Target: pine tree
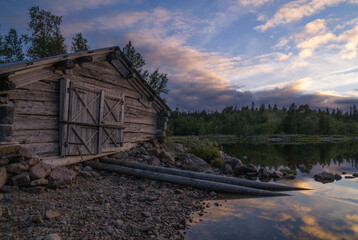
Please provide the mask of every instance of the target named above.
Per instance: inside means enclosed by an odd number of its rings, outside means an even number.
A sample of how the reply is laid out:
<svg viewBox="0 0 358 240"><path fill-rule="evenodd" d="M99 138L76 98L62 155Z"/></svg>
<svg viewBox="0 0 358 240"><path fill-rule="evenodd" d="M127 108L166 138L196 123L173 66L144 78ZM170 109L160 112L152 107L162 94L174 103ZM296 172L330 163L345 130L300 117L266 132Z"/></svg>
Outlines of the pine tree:
<svg viewBox="0 0 358 240"><path fill-rule="evenodd" d="M83 37L82 34L83 33L78 33L72 38L72 42L71 51L76 52L86 51L90 49L89 45L87 44L88 40Z"/></svg>
<svg viewBox="0 0 358 240"><path fill-rule="evenodd" d="M40 10L39 6L36 6L29 9L29 15L31 20L28 25L31 32L31 36L26 39L31 45L28 50L27 55L31 58L42 58L66 53L66 46L64 42L65 38L61 35L60 27L62 20L62 16L58 16L54 15L50 12L44 10Z"/></svg>
<svg viewBox="0 0 358 240"><path fill-rule="evenodd" d="M18 36L17 32L15 29L11 28L8 34L4 36L4 40L3 41L0 36L0 40L1 43L0 48L0 62L14 62L23 61L24 59L24 54L22 49L23 47L23 38Z"/></svg>

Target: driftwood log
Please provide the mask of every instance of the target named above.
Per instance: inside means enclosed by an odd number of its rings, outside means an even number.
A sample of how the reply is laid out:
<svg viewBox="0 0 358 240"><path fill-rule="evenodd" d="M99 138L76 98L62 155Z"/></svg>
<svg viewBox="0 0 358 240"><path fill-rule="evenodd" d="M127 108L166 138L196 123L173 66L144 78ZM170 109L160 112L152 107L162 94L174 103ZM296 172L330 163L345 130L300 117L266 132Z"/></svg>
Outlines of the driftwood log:
<svg viewBox="0 0 358 240"><path fill-rule="evenodd" d="M231 177L227 177L210 174L184 170L182 170L171 168L160 167L137 163L128 161L116 160L101 157L100 161L107 164L111 164L123 166L138 169L154 172L162 173L190 178L198 179L229 184L248 187L253 188L274 191L285 191L306 190L310 189L277 184L269 183L265 183L235 178Z"/></svg>
<svg viewBox="0 0 358 240"><path fill-rule="evenodd" d="M90 166L95 169L116 172L123 174L139 177L176 184L202 189L213 191L229 193L233 193L247 195L263 196L267 197L272 196L289 196L286 194L256 189L240 186L203 180L184 177L166 174L154 172L146 171L144 170L125 167L107 164L101 163L91 163L87 162L86 165Z"/></svg>

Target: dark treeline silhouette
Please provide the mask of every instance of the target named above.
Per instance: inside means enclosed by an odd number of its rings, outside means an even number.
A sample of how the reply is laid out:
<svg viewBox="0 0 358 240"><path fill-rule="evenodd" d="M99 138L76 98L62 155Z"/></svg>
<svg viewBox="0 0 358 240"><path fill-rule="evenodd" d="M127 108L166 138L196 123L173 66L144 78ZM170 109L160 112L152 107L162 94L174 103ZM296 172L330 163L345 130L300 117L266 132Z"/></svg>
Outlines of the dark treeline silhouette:
<svg viewBox="0 0 358 240"><path fill-rule="evenodd" d="M257 108L253 102L251 106L244 106L240 109L237 107L227 107L220 112L210 112L204 111L184 112L177 109L172 112L168 124L168 135L184 136L187 135L234 134L238 136L246 136L266 134L295 134L318 135L343 135L358 134L358 112L355 105L351 107L349 111L344 112L339 109L331 109L319 110L312 109L307 105L296 106L293 102L288 109L284 107L280 109L275 105L272 107L271 105L265 106L263 104Z"/></svg>

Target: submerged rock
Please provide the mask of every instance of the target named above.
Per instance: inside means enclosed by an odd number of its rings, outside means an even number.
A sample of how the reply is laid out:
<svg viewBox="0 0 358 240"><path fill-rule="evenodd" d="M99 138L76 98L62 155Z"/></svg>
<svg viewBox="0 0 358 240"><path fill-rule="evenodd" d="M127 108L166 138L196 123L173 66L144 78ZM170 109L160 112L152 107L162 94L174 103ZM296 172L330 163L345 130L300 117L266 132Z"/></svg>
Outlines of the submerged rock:
<svg viewBox="0 0 358 240"><path fill-rule="evenodd" d="M322 173L315 174L313 178L316 179L314 180L320 182L325 183L334 182L334 180L339 180L343 178L338 174L335 174L327 172L320 172Z"/></svg>

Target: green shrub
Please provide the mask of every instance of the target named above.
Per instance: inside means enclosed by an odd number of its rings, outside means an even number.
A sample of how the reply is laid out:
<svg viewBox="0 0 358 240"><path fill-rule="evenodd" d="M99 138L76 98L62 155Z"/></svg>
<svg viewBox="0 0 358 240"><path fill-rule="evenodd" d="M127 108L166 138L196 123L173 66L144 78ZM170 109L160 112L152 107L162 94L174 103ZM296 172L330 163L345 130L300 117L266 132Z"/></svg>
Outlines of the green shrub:
<svg viewBox="0 0 358 240"><path fill-rule="evenodd" d="M221 166L221 165L225 163L225 160L217 157L213 159L210 164L211 166L217 168Z"/></svg>
<svg viewBox="0 0 358 240"><path fill-rule="evenodd" d="M286 168L282 168L278 170L282 172L283 171L284 171L288 174L292 174L297 175L297 171L294 169Z"/></svg>
<svg viewBox="0 0 358 240"><path fill-rule="evenodd" d="M220 148L219 150L218 145L216 142L206 138L200 138L195 136L191 136L186 139L184 145L187 147L189 152L204 160L211 165L214 161L216 166L219 162L221 154L220 153Z"/></svg>

